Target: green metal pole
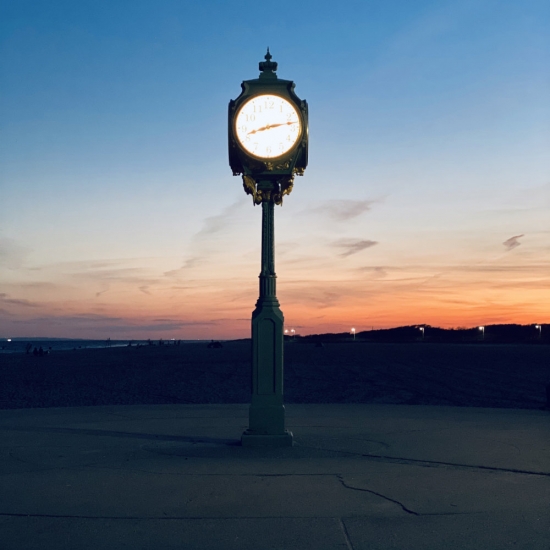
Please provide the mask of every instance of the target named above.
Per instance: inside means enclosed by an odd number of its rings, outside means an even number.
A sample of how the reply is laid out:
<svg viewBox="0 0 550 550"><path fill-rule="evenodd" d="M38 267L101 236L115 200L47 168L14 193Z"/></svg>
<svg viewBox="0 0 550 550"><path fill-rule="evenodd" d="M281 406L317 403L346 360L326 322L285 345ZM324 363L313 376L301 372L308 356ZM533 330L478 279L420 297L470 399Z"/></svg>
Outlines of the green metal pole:
<svg viewBox="0 0 550 550"><path fill-rule="evenodd" d="M263 303L280 306L276 296L276 277L274 259L274 203L271 197L262 201L262 239L261 262L261 270L259 278L260 282L258 303Z"/></svg>
<svg viewBox="0 0 550 550"><path fill-rule="evenodd" d="M258 189L262 191L262 243L261 270L259 278L259 296L252 317L252 355L251 404L249 410L249 429L244 432L241 440L243 446L292 446L293 440L292 433L285 430L285 410L283 402L283 352L284 348L283 333L284 318L276 294L276 280L274 256L274 203L273 196L278 184L266 181L258 183Z"/></svg>

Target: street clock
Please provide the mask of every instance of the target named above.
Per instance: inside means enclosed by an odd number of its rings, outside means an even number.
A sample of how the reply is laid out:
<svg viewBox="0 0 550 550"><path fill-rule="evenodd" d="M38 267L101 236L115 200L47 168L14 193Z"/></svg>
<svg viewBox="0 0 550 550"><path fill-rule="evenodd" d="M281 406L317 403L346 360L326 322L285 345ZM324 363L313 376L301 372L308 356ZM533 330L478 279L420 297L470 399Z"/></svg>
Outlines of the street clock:
<svg viewBox="0 0 550 550"><path fill-rule="evenodd" d="M291 193L295 175L303 175L308 159L308 109L307 102L299 98L294 91L295 85L293 81L279 79L275 73L278 64L271 61L272 57L268 50L264 61L259 63L260 78L241 82L242 91L238 98L229 102L228 138L229 146L229 163L234 175L242 175L244 188L247 193L252 195L255 203L260 204L265 196L265 191L258 187L259 182L270 182L274 185L272 194L275 204L281 204L283 195Z"/></svg>
<svg viewBox="0 0 550 550"><path fill-rule="evenodd" d="M243 446L293 446L293 433L285 429L285 411L283 401L284 318L276 293L274 218L275 204L282 204L283 196L291 192L295 175L303 175L308 159L308 103L295 95L295 82L279 79L276 74L277 63L273 62L268 48L265 61L259 62L260 78L241 82L242 92L236 99L229 102L228 125L229 162L234 176L242 175L244 190L253 197L253 204L261 204L262 217L261 232L261 269L259 277L259 295L251 320L251 402L249 410L249 427L242 435L241 442Z"/></svg>

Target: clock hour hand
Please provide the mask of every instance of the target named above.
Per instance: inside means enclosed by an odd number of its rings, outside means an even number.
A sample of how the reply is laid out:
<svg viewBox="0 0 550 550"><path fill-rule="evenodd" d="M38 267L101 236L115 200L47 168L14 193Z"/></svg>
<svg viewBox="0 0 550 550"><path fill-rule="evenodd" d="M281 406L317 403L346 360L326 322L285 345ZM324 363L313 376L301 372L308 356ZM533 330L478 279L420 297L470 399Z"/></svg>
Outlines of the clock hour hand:
<svg viewBox="0 0 550 550"><path fill-rule="evenodd" d="M265 126L252 131L248 132L248 135L253 134L273 128L281 126L286 125L296 124L296 122L285 122L287 123L283 123L269 124Z"/></svg>

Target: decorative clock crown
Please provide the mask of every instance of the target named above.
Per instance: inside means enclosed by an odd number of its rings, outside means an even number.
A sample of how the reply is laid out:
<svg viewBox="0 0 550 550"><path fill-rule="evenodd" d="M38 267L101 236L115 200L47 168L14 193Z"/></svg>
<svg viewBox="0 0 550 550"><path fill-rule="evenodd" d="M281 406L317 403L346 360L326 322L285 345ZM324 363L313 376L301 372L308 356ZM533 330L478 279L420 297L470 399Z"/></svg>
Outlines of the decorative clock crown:
<svg viewBox="0 0 550 550"><path fill-rule="evenodd" d="M272 56L269 51L269 47L268 46L266 55L264 57L266 61L259 62L259 70L261 71L260 78L277 78L277 75L275 73L278 65L277 62L271 62Z"/></svg>

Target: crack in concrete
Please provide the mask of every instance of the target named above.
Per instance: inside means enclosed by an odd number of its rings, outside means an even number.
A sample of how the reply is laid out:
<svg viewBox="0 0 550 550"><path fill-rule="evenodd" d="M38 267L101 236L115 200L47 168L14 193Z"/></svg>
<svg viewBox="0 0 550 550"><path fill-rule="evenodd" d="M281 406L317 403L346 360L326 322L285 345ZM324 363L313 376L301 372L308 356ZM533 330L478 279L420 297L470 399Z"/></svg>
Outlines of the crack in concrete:
<svg viewBox="0 0 550 550"><path fill-rule="evenodd" d="M417 465L423 467L448 466L459 469L475 469L509 473L538 476L550 477L550 472L533 471L511 468L507 468L479 465L473 465L423 459L415 459L403 457L395 457L384 455L367 454L351 451L344 451L337 449L328 449L320 447L312 447L300 445L300 447L321 451L332 452L357 456L376 461L401 464L408 464Z"/></svg>
<svg viewBox="0 0 550 550"><path fill-rule="evenodd" d="M448 466L461 469L474 469L518 474L540 476L550 477L550 473L525 470L510 468L506 468L478 465L472 465L448 462L422 459L414 459L398 457L393 457L381 455L371 455L361 454L361 456L371 459L389 462L420 465L425 467L442 466Z"/></svg>
<svg viewBox="0 0 550 550"><path fill-rule="evenodd" d="M259 473L207 473L185 472L164 472L132 468L101 466L94 466L94 468L118 471L122 470L125 472L137 472L155 475L166 475L184 477L186 476L191 477L263 477L331 477L335 475L334 472L318 473L283 473L279 474ZM76 471L77 470L83 470L84 468L73 467L71 468L61 468L64 469Z"/></svg>
<svg viewBox="0 0 550 550"><path fill-rule="evenodd" d="M339 525L342 531L348 550L354 550L354 547L349 536L349 534L346 526L343 520L343 518L339 518Z"/></svg>
<svg viewBox="0 0 550 550"><path fill-rule="evenodd" d="M353 487L347 484L346 483L341 474L336 474L337 478L344 487L348 489L369 493L384 499L397 505L401 507L403 511L409 514L416 516L422 515L406 507L403 503L372 490L363 488Z"/></svg>
<svg viewBox="0 0 550 550"><path fill-rule="evenodd" d="M0 517L28 518L65 519L113 520L148 520L152 521L161 520L167 521L180 520L260 520L280 519L284 520L289 519L302 519L306 520L319 519L335 519L333 515L329 515L325 516L321 515L295 516L283 516L279 515L273 516L101 516L79 515L51 514L27 513L16 513L0 512ZM357 518L363 516L353 516Z"/></svg>
<svg viewBox="0 0 550 550"><path fill-rule="evenodd" d="M336 476L344 487L348 489L369 493L384 499L401 507L404 512L418 517L435 516L445 516L468 515L476 514L481 512L432 512L424 513L416 512L408 508L401 502L386 496L373 490L350 486L344 480L342 474L336 474Z"/></svg>

